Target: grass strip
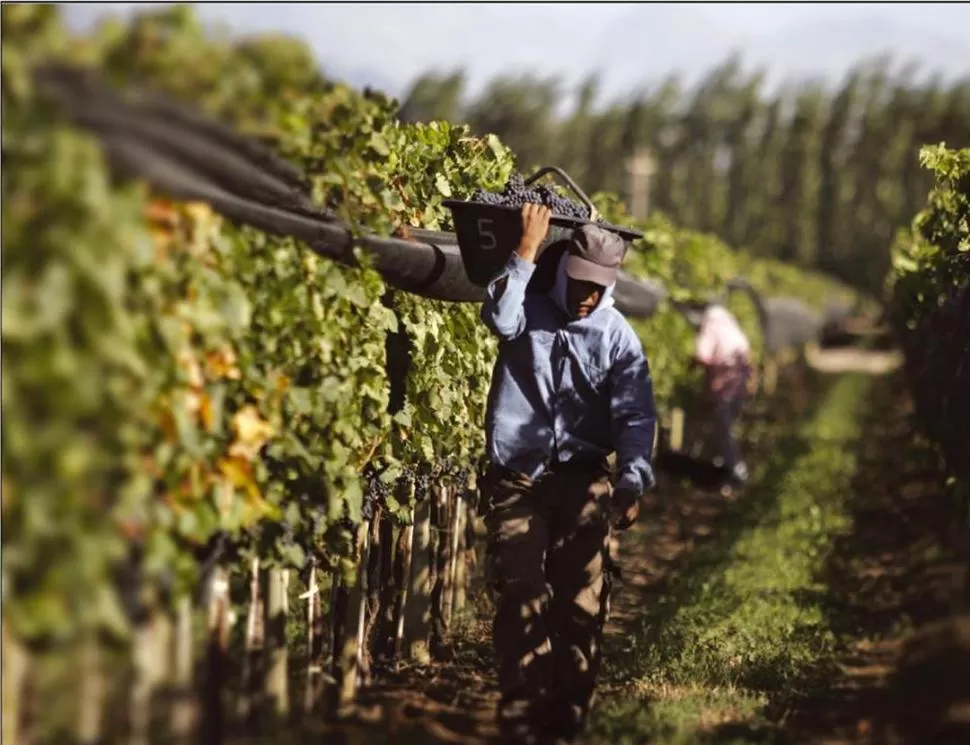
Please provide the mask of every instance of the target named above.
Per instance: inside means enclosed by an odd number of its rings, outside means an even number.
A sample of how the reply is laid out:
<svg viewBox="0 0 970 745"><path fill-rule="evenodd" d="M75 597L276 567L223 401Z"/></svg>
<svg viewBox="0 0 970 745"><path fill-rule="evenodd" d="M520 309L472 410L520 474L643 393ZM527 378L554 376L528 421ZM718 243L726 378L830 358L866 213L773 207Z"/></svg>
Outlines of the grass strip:
<svg viewBox="0 0 970 745"><path fill-rule="evenodd" d="M591 721L591 742L679 744L764 742L773 740L771 721L780 715L785 703L823 683L831 672L837 641L824 612L825 585L819 582L836 538L852 528L847 502L857 464L854 443L860 436L871 378L849 374L831 383L811 418L793 429L790 422L773 423L775 444L757 466L750 488L719 522L715 539L698 547L656 607L645 609L643 629L625 663L627 680L621 695L600 702Z"/></svg>

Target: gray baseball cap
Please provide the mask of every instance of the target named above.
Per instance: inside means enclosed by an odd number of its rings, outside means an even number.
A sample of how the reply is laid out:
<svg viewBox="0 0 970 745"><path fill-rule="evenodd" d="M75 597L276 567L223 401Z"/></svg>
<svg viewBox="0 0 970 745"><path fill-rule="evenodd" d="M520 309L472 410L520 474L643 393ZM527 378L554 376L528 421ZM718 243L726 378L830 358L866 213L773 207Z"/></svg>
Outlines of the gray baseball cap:
<svg viewBox="0 0 970 745"><path fill-rule="evenodd" d="M575 230L571 237L566 266L566 275L573 279L592 282L605 287L614 283L625 252L625 242L616 234L591 224L587 224Z"/></svg>

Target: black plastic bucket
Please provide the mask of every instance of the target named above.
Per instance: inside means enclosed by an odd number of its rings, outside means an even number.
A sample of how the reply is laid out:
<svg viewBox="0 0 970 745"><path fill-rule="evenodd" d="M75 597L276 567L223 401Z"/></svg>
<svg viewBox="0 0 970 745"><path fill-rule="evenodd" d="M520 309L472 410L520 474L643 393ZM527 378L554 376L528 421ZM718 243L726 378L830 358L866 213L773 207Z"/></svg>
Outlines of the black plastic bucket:
<svg viewBox="0 0 970 745"><path fill-rule="evenodd" d="M466 273L471 282L482 287L486 286L504 266L513 250L517 247L522 235L521 209L470 201L446 200L443 204L451 210L459 248ZM568 239L577 228L590 223L619 235L624 241L628 250L632 242L643 237L640 232L598 221L553 215L550 221L550 228L541 249L560 240ZM531 183L547 173L554 172L561 175L586 204L593 208L588 198L559 168L545 167L528 179L526 183Z"/></svg>

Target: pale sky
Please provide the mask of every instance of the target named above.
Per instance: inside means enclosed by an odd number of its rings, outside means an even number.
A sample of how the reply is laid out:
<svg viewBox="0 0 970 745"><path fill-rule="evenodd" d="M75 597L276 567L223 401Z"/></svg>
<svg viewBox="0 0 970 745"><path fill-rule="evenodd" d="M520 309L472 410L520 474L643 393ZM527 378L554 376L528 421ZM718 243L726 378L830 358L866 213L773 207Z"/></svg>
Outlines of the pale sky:
<svg viewBox="0 0 970 745"><path fill-rule="evenodd" d="M781 75L839 74L857 58L888 47L905 56L921 58L953 75L970 73L970 4L912 3L655 3L417 3L391 2L342 4L312 3L196 3L200 16L210 22L224 23L237 32L278 31L296 35L311 44L324 69L359 86L368 82L398 96L416 76L430 69L466 69L473 90L496 74L508 71L533 71L545 74L562 74L569 82L600 69L605 89L626 90L648 75L661 75L674 69L693 74L706 70L735 48ZM104 12L128 12L136 3L99 4L85 3L65 7L69 20L85 25Z"/></svg>

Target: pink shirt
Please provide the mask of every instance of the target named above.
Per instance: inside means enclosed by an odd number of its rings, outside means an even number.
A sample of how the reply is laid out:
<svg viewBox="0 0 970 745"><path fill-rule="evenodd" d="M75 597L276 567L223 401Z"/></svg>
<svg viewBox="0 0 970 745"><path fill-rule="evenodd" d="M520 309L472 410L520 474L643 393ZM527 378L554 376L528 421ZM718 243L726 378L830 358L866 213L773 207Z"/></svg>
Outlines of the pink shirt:
<svg viewBox="0 0 970 745"><path fill-rule="evenodd" d="M714 305L705 311L696 341L695 352L696 358L708 367L708 384L712 393L723 395L736 395L744 385L749 370L751 349L748 339L732 314L722 306Z"/></svg>

